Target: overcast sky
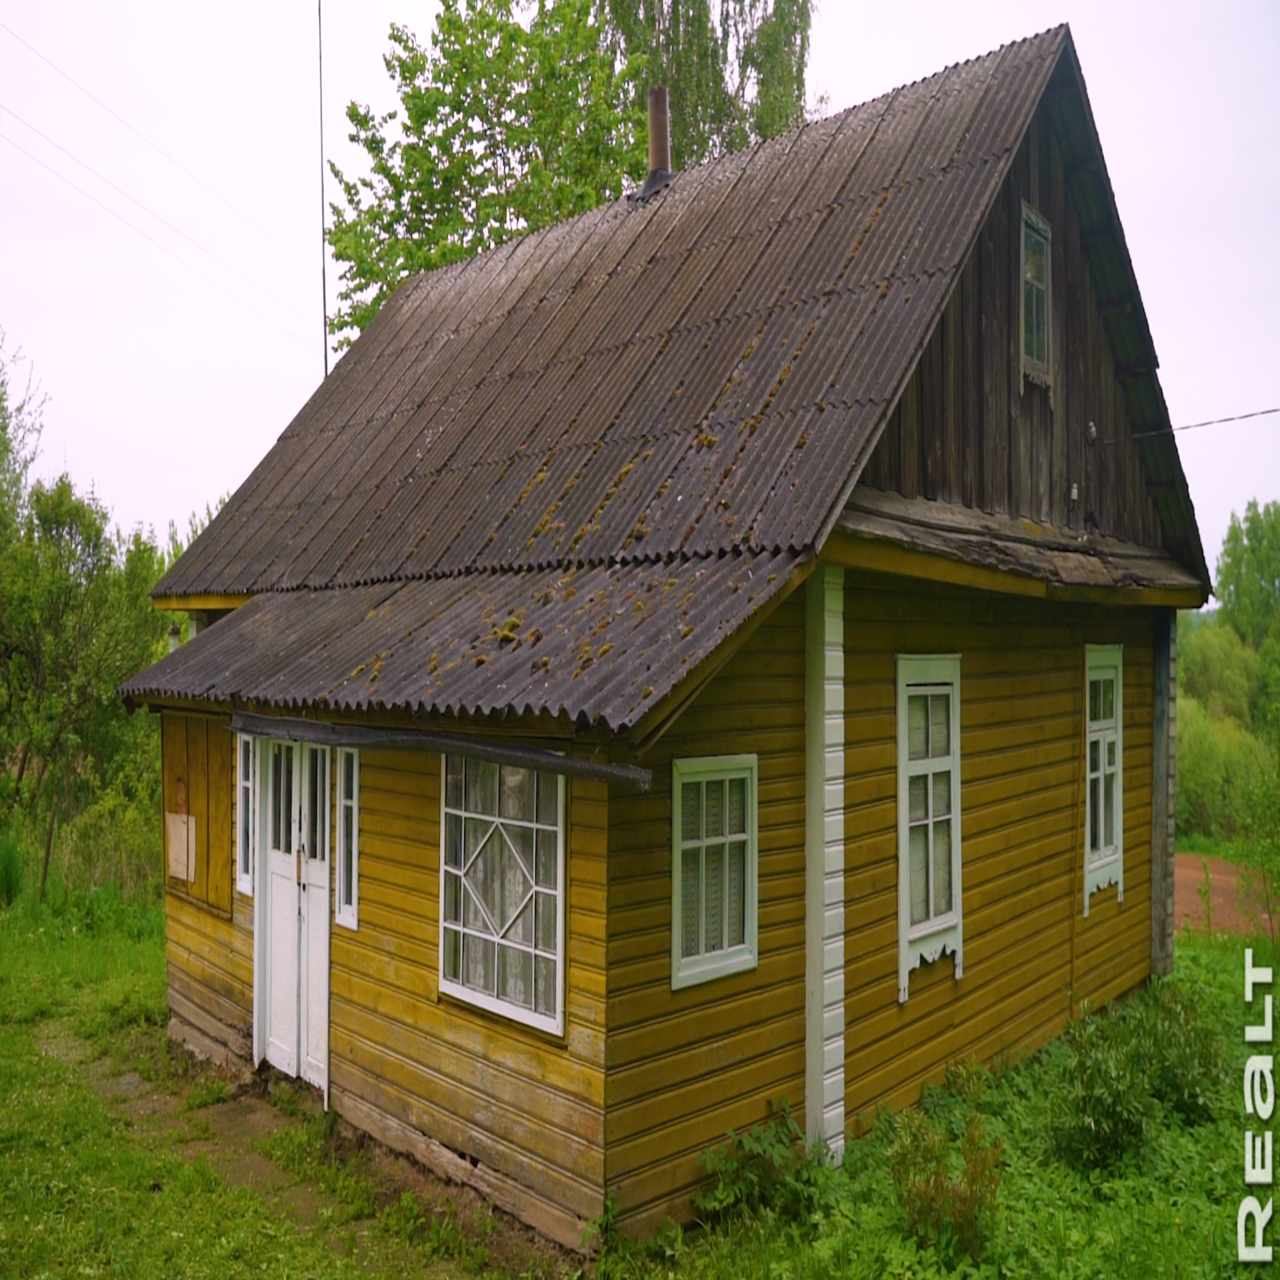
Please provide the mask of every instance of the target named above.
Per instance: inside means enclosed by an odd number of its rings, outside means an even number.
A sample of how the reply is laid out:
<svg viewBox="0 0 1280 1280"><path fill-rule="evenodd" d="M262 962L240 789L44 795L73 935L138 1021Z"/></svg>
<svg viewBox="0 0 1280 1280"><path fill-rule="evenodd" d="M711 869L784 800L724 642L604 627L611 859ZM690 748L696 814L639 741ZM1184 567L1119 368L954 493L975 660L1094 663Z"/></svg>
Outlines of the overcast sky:
<svg viewBox="0 0 1280 1280"><path fill-rule="evenodd" d="M237 487L317 385L323 373L316 5L313 0L232 1L200 6L154 1L0 0L0 320L10 353L20 346L49 396L39 474L69 471L77 485L93 487L121 525L165 528ZM1280 406L1280 258L1274 244L1280 198L1280 3L1065 3L869 4L823 0L815 18L808 86L832 112L1064 20L1070 21L1159 357L1161 381L1175 425ZM324 0L325 151L341 166L360 168L342 114L352 98L384 110L394 105L381 59L392 20L428 37L435 6L406 0ZM1280 499L1280 415L1180 434L1180 447L1210 566L1215 562L1230 514L1251 499Z"/></svg>

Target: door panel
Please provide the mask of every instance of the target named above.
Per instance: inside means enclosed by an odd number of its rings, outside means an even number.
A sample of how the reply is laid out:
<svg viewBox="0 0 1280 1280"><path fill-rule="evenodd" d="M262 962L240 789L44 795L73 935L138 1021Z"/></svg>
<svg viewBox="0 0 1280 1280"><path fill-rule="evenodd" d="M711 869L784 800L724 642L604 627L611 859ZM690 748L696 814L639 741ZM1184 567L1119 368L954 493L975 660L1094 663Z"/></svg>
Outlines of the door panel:
<svg viewBox="0 0 1280 1280"><path fill-rule="evenodd" d="M302 782L301 793L302 912L300 966L302 1078L327 1090L328 1044L329 904L330 841L329 834L329 749L310 745L300 748Z"/></svg>
<svg viewBox="0 0 1280 1280"><path fill-rule="evenodd" d="M292 800L295 793L295 748L289 743L272 742L269 749L267 845L267 953L266 998L267 1060L286 1074L297 1075L299 965L299 892L297 866L294 854L296 831Z"/></svg>

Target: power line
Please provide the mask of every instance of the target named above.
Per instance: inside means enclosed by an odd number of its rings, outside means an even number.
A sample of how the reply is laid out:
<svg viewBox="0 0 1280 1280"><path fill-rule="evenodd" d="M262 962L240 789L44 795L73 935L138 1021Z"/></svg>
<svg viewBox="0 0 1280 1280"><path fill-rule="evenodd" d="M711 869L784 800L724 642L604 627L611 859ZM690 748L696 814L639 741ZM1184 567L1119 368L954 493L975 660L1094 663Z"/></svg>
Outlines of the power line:
<svg viewBox="0 0 1280 1280"><path fill-rule="evenodd" d="M55 176L96 205L113 216L174 259L280 331L310 352L314 352L314 348L287 328L217 280L183 258L162 242L158 240L77 184L28 151L7 135L0 131L0 138L29 159Z"/></svg>
<svg viewBox="0 0 1280 1280"><path fill-rule="evenodd" d="M51 138L4 104L0 102L0 112L6 112L25 127L166 227L223 267L305 322L310 323L311 318L296 310L292 305L276 295L175 225L63 146Z"/></svg>
<svg viewBox="0 0 1280 1280"><path fill-rule="evenodd" d="M325 178L324 155L323 106L323 65L322 0L317 0L318 44L319 105L320 180L322 260L322 309L324 364L324 372L326 379L329 372L329 359L327 317L327 269L325 249Z"/></svg>
<svg viewBox="0 0 1280 1280"><path fill-rule="evenodd" d="M52 61L1 20L0 27L83 94L171 164L252 227L304 266L310 265L295 250L275 236L173 157Z"/></svg>
<svg viewBox="0 0 1280 1280"><path fill-rule="evenodd" d="M1280 413L1280 406L1277 407L1172 427L1151 429L1133 433L1129 436L1106 438L1101 442L1108 445L1151 436L1162 435L1252 419Z"/></svg>

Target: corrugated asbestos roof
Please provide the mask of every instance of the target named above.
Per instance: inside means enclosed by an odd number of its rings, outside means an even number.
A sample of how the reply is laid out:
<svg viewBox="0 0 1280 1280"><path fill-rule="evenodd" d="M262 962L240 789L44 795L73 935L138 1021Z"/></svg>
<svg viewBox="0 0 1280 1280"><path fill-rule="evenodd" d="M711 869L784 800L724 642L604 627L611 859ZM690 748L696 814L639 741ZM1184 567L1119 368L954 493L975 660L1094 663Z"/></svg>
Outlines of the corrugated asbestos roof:
<svg viewBox="0 0 1280 1280"><path fill-rule="evenodd" d="M392 707L433 713L548 712L618 726L632 724L670 688L670 672L692 670L790 581L796 559L788 552L689 559L684 561L413 580L348 588L263 593L130 682L126 691L133 699L183 697L223 702L236 699L281 709L323 705L340 712Z"/></svg>
<svg viewBox="0 0 1280 1280"><path fill-rule="evenodd" d="M934 326L1070 35L1062 26L677 177L665 193L642 204L620 201L401 286L221 512L155 589L158 596L270 592L122 688L126 697L179 696L354 708L375 705L456 710L544 709L629 726L764 602L829 532ZM488 629L521 611L553 610L540 645L491 642ZM650 600L668 579L688 610L689 644L676 643L673 607L617 612L615 601ZM575 575L587 600L564 612L529 601ZM589 666L576 661L599 626L609 628ZM526 669L534 648L552 661L541 673Z"/></svg>
<svg viewBox="0 0 1280 1280"><path fill-rule="evenodd" d="M156 589L161 596L317 588L484 570L523 569L812 546L834 508L858 453L892 402L944 303L1068 35L1060 27L758 146L678 175L666 193L639 206L622 200L400 287L244 484Z"/></svg>

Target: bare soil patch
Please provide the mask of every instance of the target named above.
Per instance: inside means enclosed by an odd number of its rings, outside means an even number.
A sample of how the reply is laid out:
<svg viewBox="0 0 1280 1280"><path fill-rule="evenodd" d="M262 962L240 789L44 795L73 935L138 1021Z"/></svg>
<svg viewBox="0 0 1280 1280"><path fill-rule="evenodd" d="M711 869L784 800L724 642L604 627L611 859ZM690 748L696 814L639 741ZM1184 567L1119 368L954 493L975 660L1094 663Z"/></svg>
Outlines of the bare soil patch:
<svg viewBox="0 0 1280 1280"><path fill-rule="evenodd" d="M1204 928L1206 887L1208 891L1210 923L1213 932L1245 936L1269 930L1269 918L1261 906L1250 869L1230 862L1188 853L1179 853L1176 857L1175 884L1175 918L1177 930ZM1206 886L1206 861L1209 879Z"/></svg>

